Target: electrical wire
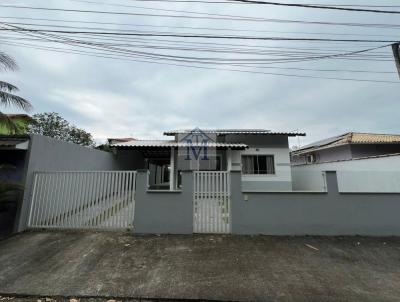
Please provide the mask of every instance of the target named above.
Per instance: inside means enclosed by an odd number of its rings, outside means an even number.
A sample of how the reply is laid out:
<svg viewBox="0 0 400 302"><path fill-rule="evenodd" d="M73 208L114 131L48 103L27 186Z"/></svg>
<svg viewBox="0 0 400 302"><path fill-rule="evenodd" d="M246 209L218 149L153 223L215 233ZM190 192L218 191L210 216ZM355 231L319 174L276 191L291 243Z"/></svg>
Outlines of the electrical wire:
<svg viewBox="0 0 400 302"><path fill-rule="evenodd" d="M189 11L180 11L182 12L199 15L197 16L163 14L152 14L140 13L124 12L110 11L88 10L70 9L54 8L38 7L26 6L4 5L1 4L0 7L20 9L54 11L58 11L76 13L104 14L134 16L151 17L180 18L193 19L216 20L235 21L258 22L290 23L301 24L345 26L367 27L380 28L400 28L400 24L362 23L340 22L305 21L303 20L276 19L266 18L257 18L253 17L232 15L214 14L204 13Z"/></svg>

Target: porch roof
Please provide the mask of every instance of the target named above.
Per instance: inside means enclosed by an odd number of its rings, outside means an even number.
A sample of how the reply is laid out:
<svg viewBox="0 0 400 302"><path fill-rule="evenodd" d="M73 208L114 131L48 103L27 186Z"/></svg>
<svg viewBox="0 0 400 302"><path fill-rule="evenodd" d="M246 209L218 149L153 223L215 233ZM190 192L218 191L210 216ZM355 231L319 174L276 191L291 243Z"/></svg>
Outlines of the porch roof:
<svg viewBox="0 0 400 302"><path fill-rule="evenodd" d="M4 149L8 150L12 149L12 150L16 149L17 150L27 150L29 146L29 140L31 138L27 135L10 135L12 136L6 135L0 135L0 149L4 150Z"/></svg>
<svg viewBox="0 0 400 302"><path fill-rule="evenodd" d="M242 134L275 135L298 136L303 136L307 135L304 133L293 131L274 131L266 129L200 129L200 131L204 133L220 135L237 134ZM180 129L178 130L173 130L164 132L164 135L171 136L173 136L177 134L187 134L192 132L194 130L186 129Z"/></svg>
<svg viewBox="0 0 400 302"><path fill-rule="evenodd" d="M217 142L195 143L177 142L174 140L137 140L121 143L112 144L111 147L124 148L160 148L183 147L200 147L204 146L212 148L225 148L240 149L244 149L248 147L246 144L238 143L221 143Z"/></svg>

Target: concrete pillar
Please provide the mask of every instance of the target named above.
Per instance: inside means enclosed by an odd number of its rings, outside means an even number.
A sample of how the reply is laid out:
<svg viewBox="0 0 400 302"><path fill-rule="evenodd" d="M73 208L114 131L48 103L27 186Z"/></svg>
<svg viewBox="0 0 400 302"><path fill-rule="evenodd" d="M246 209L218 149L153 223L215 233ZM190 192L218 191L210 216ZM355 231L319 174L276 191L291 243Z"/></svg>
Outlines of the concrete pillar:
<svg viewBox="0 0 400 302"><path fill-rule="evenodd" d="M232 169L232 152L231 148L228 148L226 152L227 168L226 170L229 171L233 170Z"/></svg>
<svg viewBox="0 0 400 302"><path fill-rule="evenodd" d="M240 217L237 216L241 215L240 211L241 207L241 203L244 202L242 192L241 171L230 171L230 176L231 190L230 194L231 198L230 197L231 203L231 210L230 214L231 218L231 233L233 234L238 233L236 229L238 225L238 221L240 221Z"/></svg>
<svg viewBox="0 0 400 302"><path fill-rule="evenodd" d="M193 230L193 179L192 172L182 172L182 191L156 190L148 190L148 181L147 183L148 172L144 170L139 170L137 174L136 185L134 223L133 232L140 234L192 234Z"/></svg>
<svg viewBox="0 0 400 302"><path fill-rule="evenodd" d="M173 147L171 147L170 160L170 169L169 174L170 172L170 181L169 179L170 185L170 189L171 191L175 189L176 188L175 181L175 148Z"/></svg>
<svg viewBox="0 0 400 302"><path fill-rule="evenodd" d="M338 186L337 175L336 171L325 171L326 175L327 191L330 194L338 194Z"/></svg>

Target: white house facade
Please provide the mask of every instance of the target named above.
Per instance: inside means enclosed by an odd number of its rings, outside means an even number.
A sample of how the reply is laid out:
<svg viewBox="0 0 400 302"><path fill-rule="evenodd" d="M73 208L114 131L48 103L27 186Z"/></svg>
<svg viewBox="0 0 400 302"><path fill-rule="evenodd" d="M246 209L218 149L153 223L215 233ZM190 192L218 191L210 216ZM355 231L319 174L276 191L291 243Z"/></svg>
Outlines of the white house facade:
<svg viewBox="0 0 400 302"><path fill-rule="evenodd" d="M278 132L262 129L212 129L202 130L198 129L192 130L176 130L164 132L164 135L174 138L169 140L132 140L127 142L111 144L111 147L131 161L130 169L149 169L149 184L152 189L171 190L180 189L180 172L185 171L242 171L242 187L247 190L254 191L292 191L292 181L288 138L292 136L304 136L304 133L290 132ZM188 158L189 153L199 158ZM203 157L206 151L206 159Z"/></svg>

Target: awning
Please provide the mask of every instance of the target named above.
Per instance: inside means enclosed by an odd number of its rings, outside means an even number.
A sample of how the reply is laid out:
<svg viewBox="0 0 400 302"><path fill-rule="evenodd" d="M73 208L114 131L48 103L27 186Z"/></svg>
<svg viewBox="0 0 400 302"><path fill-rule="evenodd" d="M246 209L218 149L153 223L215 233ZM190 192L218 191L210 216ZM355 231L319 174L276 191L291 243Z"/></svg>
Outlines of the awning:
<svg viewBox="0 0 400 302"><path fill-rule="evenodd" d="M241 149L245 149L248 147L246 144L238 143L225 143L213 142L197 143L177 142L173 140L134 140L129 142L113 144L110 146L120 148L169 148L174 147L178 148L195 147L221 148Z"/></svg>
<svg viewBox="0 0 400 302"><path fill-rule="evenodd" d="M29 146L29 138L26 137L22 138L16 137L0 137L0 150L28 150Z"/></svg>

